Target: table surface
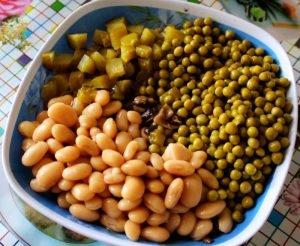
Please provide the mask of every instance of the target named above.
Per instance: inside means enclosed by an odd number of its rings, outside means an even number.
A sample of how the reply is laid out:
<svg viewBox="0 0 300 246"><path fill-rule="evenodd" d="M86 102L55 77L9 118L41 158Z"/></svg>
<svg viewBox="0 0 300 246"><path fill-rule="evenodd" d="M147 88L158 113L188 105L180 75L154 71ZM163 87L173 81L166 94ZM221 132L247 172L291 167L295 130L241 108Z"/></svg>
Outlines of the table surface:
<svg viewBox="0 0 300 246"><path fill-rule="evenodd" d="M25 35L22 39L25 46L23 50L17 47L18 41L15 45L7 44L3 45L0 38L0 146L2 144L6 121L19 84L26 71L28 66L35 56L39 49L55 29L70 13L81 5L87 1L81 0L51 0L43 1L33 0L22 16L20 16L19 28L26 28ZM281 194L270 216L265 224L257 234L244 245L300 245L300 141L300 137L297 137L297 142L291 166L288 174ZM259 19L248 11L252 7L245 3L252 1L238 1L244 3L243 5L239 4L235 1L222 0L224 1L206 0L201 1L195 0L188 0L196 4L202 4L214 8L226 11L230 11L234 14L253 22L261 26L275 36L280 42L282 46L286 51L293 66L297 85L297 91L300 96L300 1L290 0L292 1L279 1L282 7L286 8L288 15L292 16L296 15L295 19L289 19L282 17L282 13L275 13L279 18L266 20L266 12L260 12ZM16 207L7 184L4 177L2 168L0 165L0 193L1 197L0 208L0 245L71 245L69 244L60 242L42 233L33 226L24 218ZM3 30L0 22L0 35ZM89 245L101 245L98 243L94 243Z"/></svg>

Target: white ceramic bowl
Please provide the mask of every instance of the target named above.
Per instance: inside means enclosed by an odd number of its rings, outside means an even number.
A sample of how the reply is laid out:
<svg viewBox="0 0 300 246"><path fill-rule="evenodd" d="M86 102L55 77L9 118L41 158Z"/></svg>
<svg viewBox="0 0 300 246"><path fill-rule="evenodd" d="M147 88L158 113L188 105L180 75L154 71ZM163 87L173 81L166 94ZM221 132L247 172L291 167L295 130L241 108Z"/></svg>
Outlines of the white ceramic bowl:
<svg viewBox="0 0 300 246"><path fill-rule="evenodd" d="M29 186L29 181L31 177L30 170L20 165L21 153L21 137L18 133L17 128L18 123L25 119L30 120L34 119L36 113L42 109L40 90L47 76L46 70L41 65L41 53L54 49L59 52L70 52L65 37L65 33L88 32L91 36L95 28L104 28L104 23L108 20L118 16L125 16L131 22L135 22L144 17L149 12L153 22L143 22L143 24L160 26L167 22L175 24L181 23L186 18L197 16L203 17L209 16L220 23L220 28L233 28L241 38L249 39L255 46L263 47L277 62L281 69L281 75L289 79L291 84L288 94L288 98L293 104L292 118L293 122L290 128L290 145L286 151L283 163L278 167L269 181L264 193L258 199L255 207L248 211L243 222L235 227L231 233L218 236L211 245L239 245L247 240L259 230L268 217L279 195L289 168L296 136L297 116L297 106L295 82L291 65L286 54L278 42L269 34L263 30L241 19L225 13L199 5L191 4L183 1L167 0L153 0L149 1L137 0L122 1L118 0L104 0L100 1L93 1L81 7L62 23L42 48L28 70L20 86L8 120L3 147L3 165L8 182L17 195L29 205L52 220L74 231L96 240L116 245L139 245L143 244L152 245L156 244L143 241L139 242L131 242L123 235L109 231L98 225L85 223L78 220L70 215L67 210L59 208L54 200L40 194L34 193ZM185 239L174 239L169 241L170 245L202 245L203 243ZM140 8L133 8L129 6L140 6ZM144 7L149 7L147 12Z"/></svg>

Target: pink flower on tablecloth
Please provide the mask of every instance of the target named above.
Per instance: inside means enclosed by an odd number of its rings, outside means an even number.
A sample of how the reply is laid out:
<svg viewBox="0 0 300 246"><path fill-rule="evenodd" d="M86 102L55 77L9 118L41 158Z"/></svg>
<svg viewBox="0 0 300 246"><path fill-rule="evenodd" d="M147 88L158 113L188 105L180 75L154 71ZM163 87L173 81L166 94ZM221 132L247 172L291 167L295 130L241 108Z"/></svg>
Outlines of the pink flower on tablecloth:
<svg viewBox="0 0 300 246"><path fill-rule="evenodd" d="M286 10L287 14L293 19L295 19L300 18L300 9L299 2L297 5L297 1L293 0L283 0L282 4L282 8Z"/></svg>
<svg viewBox="0 0 300 246"><path fill-rule="evenodd" d="M291 208L290 213L296 216L300 215L300 180L299 178L295 178L297 179L294 179L292 183L291 183L283 194L284 205L285 205Z"/></svg>
<svg viewBox="0 0 300 246"><path fill-rule="evenodd" d="M32 0L0 0L0 22L6 18L12 16L20 15L24 13L27 7L30 5L31 1Z"/></svg>

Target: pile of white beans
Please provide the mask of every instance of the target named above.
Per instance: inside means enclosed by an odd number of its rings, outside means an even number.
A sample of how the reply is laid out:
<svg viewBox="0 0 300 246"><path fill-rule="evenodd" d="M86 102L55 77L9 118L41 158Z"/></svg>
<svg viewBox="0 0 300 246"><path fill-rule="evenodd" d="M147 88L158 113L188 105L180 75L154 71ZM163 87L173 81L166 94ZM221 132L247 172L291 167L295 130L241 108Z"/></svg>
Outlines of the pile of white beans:
<svg viewBox="0 0 300 246"><path fill-rule="evenodd" d="M206 194L209 189L217 189L219 185L218 180L207 170L201 167L206 161L206 153L202 151L192 152L180 144L169 144L162 156L147 151L148 145L147 138L140 127L142 119L138 112L123 110L121 101L112 101L108 92L104 90L97 91L94 101L86 106L77 99L69 95L51 99L48 104L48 109L38 114L35 121L24 121L19 124L19 132L25 137L22 146L24 153L22 157L22 165L32 168L33 178L30 183L31 188L37 192L49 192L56 193L58 205L69 210L72 215L81 220L88 222L98 221L107 228L117 232L124 232L129 239L137 240L141 237L154 242L163 242L169 239L171 233L176 233L182 236L189 236L195 240L201 240L214 230L212 219L216 217L219 231L226 233L231 231L233 224L230 211L223 200L211 202L206 202Z"/></svg>

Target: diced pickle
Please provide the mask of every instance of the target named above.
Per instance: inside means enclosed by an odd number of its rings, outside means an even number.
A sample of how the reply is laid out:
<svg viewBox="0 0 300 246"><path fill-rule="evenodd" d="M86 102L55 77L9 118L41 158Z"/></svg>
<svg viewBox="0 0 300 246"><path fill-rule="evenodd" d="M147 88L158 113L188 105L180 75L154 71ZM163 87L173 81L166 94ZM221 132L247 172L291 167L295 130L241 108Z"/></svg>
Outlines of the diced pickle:
<svg viewBox="0 0 300 246"><path fill-rule="evenodd" d="M120 48L121 44L121 39L126 35L127 35L126 21L124 17L120 17L112 20L110 22L106 23L107 30L109 34L112 46L116 50Z"/></svg>
<svg viewBox="0 0 300 246"><path fill-rule="evenodd" d="M162 52L161 48L158 44L154 43L152 49L152 55L154 60L160 60L162 57Z"/></svg>
<svg viewBox="0 0 300 246"><path fill-rule="evenodd" d="M122 45L121 48L121 58L124 63L128 63L128 62L136 57L136 48L134 46L128 45Z"/></svg>
<svg viewBox="0 0 300 246"><path fill-rule="evenodd" d="M101 49L100 52L105 58L107 60L118 57L118 52L116 50L109 48L105 49Z"/></svg>
<svg viewBox="0 0 300 246"><path fill-rule="evenodd" d="M115 58L108 60L106 66L106 71L109 77L110 78L112 79L120 77L124 75L125 73L125 71L123 63L121 59L122 58Z"/></svg>
<svg viewBox="0 0 300 246"><path fill-rule="evenodd" d="M142 32L140 40L142 44L147 45L152 45L154 43L155 39L156 38L154 33L153 32L153 31L148 28L144 28L143 32Z"/></svg>
<svg viewBox="0 0 300 246"><path fill-rule="evenodd" d="M54 58L55 54L52 50L52 52L47 52L42 54L42 62L45 67L50 70L54 69L53 68Z"/></svg>
<svg viewBox="0 0 300 246"><path fill-rule="evenodd" d="M68 75L64 73L59 73L61 74L57 74L52 77L51 80L54 80L57 86L57 90L58 96L60 96L66 93L69 88Z"/></svg>
<svg viewBox="0 0 300 246"><path fill-rule="evenodd" d="M136 53L139 57L144 58L148 58L152 57L152 48L150 46L144 45L138 45L136 48Z"/></svg>
<svg viewBox="0 0 300 246"><path fill-rule="evenodd" d="M130 77L133 75L134 75L135 71L135 69L134 65L130 62L129 62L125 64L124 63L125 75L125 76Z"/></svg>
<svg viewBox="0 0 300 246"><path fill-rule="evenodd" d="M78 65L78 69L82 72L89 73L89 74L93 74L95 72L96 68L95 62L87 55L85 54L80 61Z"/></svg>
<svg viewBox="0 0 300 246"><path fill-rule="evenodd" d="M126 95L128 92L129 94L133 86L133 81L131 80L126 79L126 80L117 81L116 84L120 89L121 92Z"/></svg>
<svg viewBox="0 0 300 246"><path fill-rule="evenodd" d="M94 43L99 44L97 45L101 45L105 48L110 47L111 45L110 37L109 36L108 32L102 30L96 29L94 33L93 39Z"/></svg>
<svg viewBox="0 0 300 246"><path fill-rule="evenodd" d="M74 71L70 73L69 80L69 85L71 92L75 92L76 91L82 86L84 79L84 73L83 73L80 71Z"/></svg>
<svg viewBox="0 0 300 246"><path fill-rule="evenodd" d="M93 60L95 63L96 67L100 73L106 72L105 71L106 59L102 54L97 51L95 51L91 53L90 56Z"/></svg>
<svg viewBox="0 0 300 246"><path fill-rule="evenodd" d="M137 33L135 34L141 35L144 28L144 26L142 25L128 25L127 28L128 31L132 33Z"/></svg>
<svg viewBox="0 0 300 246"><path fill-rule="evenodd" d="M139 43L138 36L136 33L131 33L129 34L125 35L127 36L122 37L121 42L121 46L126 46L130 45L131 46L135 46Z"/></svg>
<svg viewBox="0 0 300 246"><path fill-rule="evenodd" d="M72 63L71 61L70 69L76 69L80 61L85 53L85 51L84 50L76 49L73 54Z"/></svg>
<svg viewBox="0 0 300 246"><path fill-rule="evenodd" d="M86 48L87 40L87 33L76 33L74 34L68 34L67 37L69 44L73 49L82 49Z"/></svg>
<svg viewBox="0 0 300 246"><path fill-rule="evenodd" d="M184 35L181 31L177 29L173 26L167 26L165 29L165 40L169 42L170 42L174 39L178 39L179 41L183 41Z"/></svg>
<svg viewBox="0 0 300 246"><path fill-rule="evenodd" d="M109 78L108 75L104 74L106 75L101 75L93 78L91 81L91 85L97 89L110 89L114 86L115 82L115 81Z"/></svg>
<svg viewBox="0 0 300 246"><path fill-rule="evenodd" d="M78 90L77 94L77 98L84 104L88 104L90 103L94 100L97 90L95 88L91 87L82 87Z"/></svg>
<svg viewBox="0 0 300 246"><path fill-rule="evenodd" d="M47 104L50 99L58 96L57 90L57 86L55 81L54 80L50 80L44 85L43 86L41 95L44 103L46 106Z"/></svg>
<svg viewBox="0 0 300 246"><path fill-rule="evenodd" d="M73 59L73 55L72 54L62 53L59 53L55 54L53 62L53 70L58 71L67 71L69 68L71 64Z"/></svg>
<svg viewBox="0 0 300 246"><path fill-rule="evenodd" d="M149 72L148 73L152 71L153 66L152 63L152 59L147 59L139 58L138 61L139 66L141 70L145 71Z"/></svg>

